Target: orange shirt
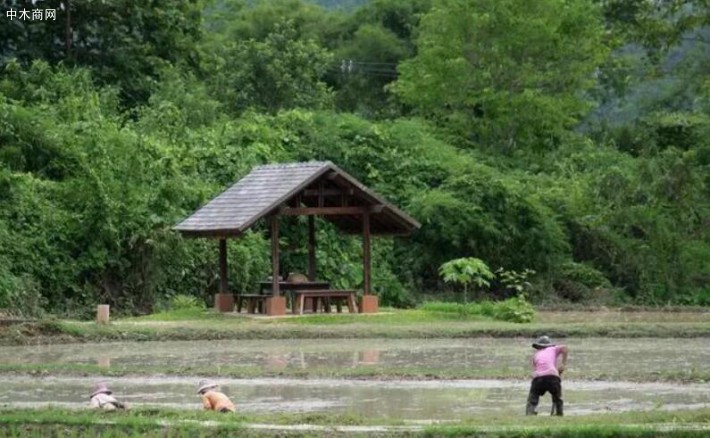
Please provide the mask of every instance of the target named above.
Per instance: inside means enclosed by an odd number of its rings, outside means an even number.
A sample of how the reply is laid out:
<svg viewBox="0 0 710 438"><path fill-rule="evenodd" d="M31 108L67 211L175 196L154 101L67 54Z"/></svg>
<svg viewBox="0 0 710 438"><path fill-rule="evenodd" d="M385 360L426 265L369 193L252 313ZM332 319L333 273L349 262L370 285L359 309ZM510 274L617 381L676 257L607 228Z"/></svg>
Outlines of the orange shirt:
<svg viewBox="0 0 710 438"><path fill-rule="evenodd" d="M203 405L205 409L209 409L217 411L225 409L235 413L235 406L229 398L224 394L220 392L214 391L208 391L201 395Z"/></svg>

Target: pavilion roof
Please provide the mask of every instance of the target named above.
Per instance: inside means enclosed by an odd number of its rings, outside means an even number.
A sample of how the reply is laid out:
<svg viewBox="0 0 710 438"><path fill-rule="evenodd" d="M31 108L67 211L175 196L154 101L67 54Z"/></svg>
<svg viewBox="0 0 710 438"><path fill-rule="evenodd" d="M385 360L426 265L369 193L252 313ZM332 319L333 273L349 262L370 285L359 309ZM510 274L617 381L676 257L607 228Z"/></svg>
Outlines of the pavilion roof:
<svg viewBox="0 0 710 438"><path fill-rule="evenodd" d="M262 218L279 213L289 207L302 207L300 211L318 207L335 210L345 203L352 209L356 207L368 208L370 212L370 229L373 234L407 235L421 226L418 222L350 175L329 161L319 162L318 161L264 165L256 167L248 174L177 225L175 229L188 236L223 237L240 235ZM362 233L361 214L323 214L323 217L347 233Z"/></svg>

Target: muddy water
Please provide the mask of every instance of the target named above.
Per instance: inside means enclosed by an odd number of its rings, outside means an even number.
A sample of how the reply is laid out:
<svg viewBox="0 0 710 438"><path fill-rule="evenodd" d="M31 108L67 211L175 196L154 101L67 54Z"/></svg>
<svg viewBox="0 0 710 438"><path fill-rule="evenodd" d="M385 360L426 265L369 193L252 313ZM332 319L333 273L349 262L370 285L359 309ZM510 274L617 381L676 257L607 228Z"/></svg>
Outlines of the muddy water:
<svg viewBox="0 0 710 438"><path fill-rule="evenodd" d="M268 370L378 366L386 369L429 368L449 370L476 368L508 370L508 374L527 376L531 351L529 339L417 340L298 340L114 343L0 348L0 363L95 364L109 368L120 365L153 366L202 366L206 368L226 366L258 367ZM223 387L244 412L350 412L378 417L425 420L453 420L488 414L518 414L522 412L529 382L522 380L380 381L308 379L223 379ZM564 392L568 415L653 409L670 410L710 406L710 384L686 385L624 382L624 377L652 376L656 373L682 372L694 369L704 370L710 362L710 351L704 339L586 339L565 339L570 348L569 379L565 379ZM80 408L86 405L89 389L96 379L64 377L33 378L0 375L0 405L20 407L50 405ZM199 399L194 392L198 377L180 378L125 377L108 380L118 396L136 405L146 404L199 410ZM589 373L610 376L611 382L587 382L581 380ZM541 411L549 410L550 400L546 396L541 405Z"/></svg>
<svg viewBox="0 0 710 438"><path fill-rule="evenodd" d="M396 381L264 379L221 379L222 389L235 401L242 412L303 412L318 411L351 413L371 416L379 418L386 417L408 420L457 420L479 415L519 414L523 411L528 381L496 380ZM570 415L652 409L669 410L710 406L710 384L683 385L648 383L565 381L566 413ZM88 392L94 380L82 378L36 378L4 376L0 380L3 390L0 394L0 406L33 407L49 405L76 408L86 407ZM200 409L199 399L195 393L196 378L124 378L109 379L110 385L116 396L137 406L148 405L189 409ZM546 412L551 407L549 397L543 397L540 407L540 412Z"/></svg>
<svg viewBox="0 0 710 438"><path fill-rule="evenodd" d="M259 367L267 370L370 366L399 369L437 368L441 370L478 369L506 370L508 374L527 376L531 351L529 339L483 339L462 340L420 339L395 340L375 339L353 340L275 340L241 341L115 343L8 347L0 348L0 363L95 364L108 367L118 365L169 367L194 366L214 367L229 366ZM703 370L710 361L710 350L705 339L605 339L586 338L563 340L570 348L569 377L604 376L612 379L635 378L662 373L681 373L694 369Z"/></svg>

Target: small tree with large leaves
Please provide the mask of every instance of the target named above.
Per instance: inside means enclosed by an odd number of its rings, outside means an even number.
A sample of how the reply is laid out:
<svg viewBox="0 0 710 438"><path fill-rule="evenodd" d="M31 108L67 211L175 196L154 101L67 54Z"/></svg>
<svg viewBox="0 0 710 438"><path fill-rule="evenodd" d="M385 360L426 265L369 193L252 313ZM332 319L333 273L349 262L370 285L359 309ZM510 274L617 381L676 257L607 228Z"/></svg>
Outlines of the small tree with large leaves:
<svg viewBox="0 0 710 438"><path fill-rule="evenodd" d="M439 269L440 274L445 282L459 284L463 286L464 290L464 303L468 302L468 287L472 284L479 288L490 286L489 280L495 278L495 274L491 271L484 261L480 259L471 257L461 258L451 260L441 265Z"/></svg>

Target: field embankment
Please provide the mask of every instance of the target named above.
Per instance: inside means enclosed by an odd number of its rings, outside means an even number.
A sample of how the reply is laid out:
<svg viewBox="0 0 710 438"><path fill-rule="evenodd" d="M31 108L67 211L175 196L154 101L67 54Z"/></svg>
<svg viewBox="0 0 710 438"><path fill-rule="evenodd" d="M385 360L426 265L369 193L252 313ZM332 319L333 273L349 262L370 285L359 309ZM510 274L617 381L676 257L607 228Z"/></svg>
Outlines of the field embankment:
<svg viewBox="0 0 710 438"><path fill-rule="evenodd" d="M106 326L99 326L91 322L52 320L19 323L0 327L0 345L121 341L217 340L224 339L332 339L379 338L401 339L422 338L534 337L544 333L556 338L583 337L636 338L642 337L679 338L710 337L710 312L665 312L661 311L643 312L617 310L597 312L540 312L533 323L521 324L494 320L476 315L461 315L413 310L393 310L374 315L355 315L341 314L278 318L250 317L243 315L221 315L208 312L170 313L117 320Z"/></svg>

